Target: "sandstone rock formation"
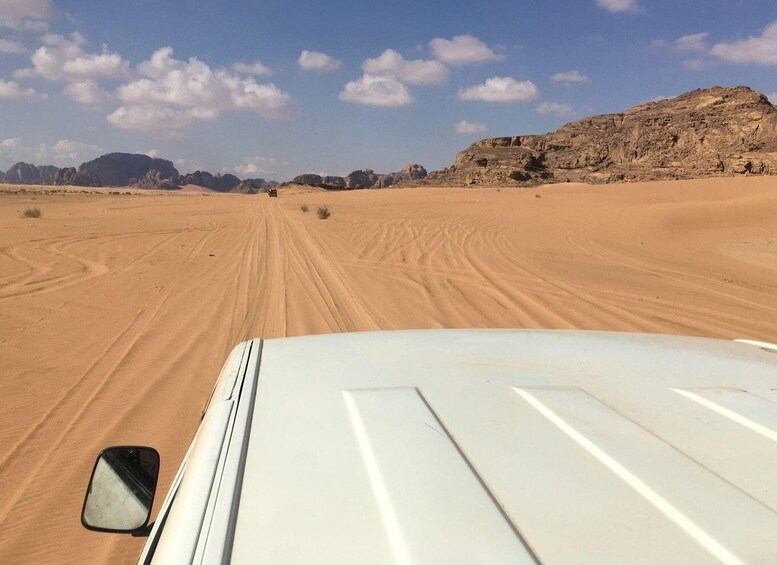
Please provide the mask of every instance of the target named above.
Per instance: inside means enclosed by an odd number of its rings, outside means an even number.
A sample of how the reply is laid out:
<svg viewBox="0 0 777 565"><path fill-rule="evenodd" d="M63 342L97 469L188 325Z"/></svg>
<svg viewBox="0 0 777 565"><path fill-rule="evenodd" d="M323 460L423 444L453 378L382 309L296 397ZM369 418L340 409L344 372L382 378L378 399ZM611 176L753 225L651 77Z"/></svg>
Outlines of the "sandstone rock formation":
<svg viewBox="0 0 777 565"><path fill-rule="evenodd" d="M72 185L78 171L73 167L71 167L58 169L47 178L47 184L60 185Z"/></svg>
<svg viewBox="0 0 777 565"><path fill-rule="evenodd" d="M325 176L322 180L322 185L328 187L339 189L343 189L347 187L346 181L343 177L335 176Z"/></svg>
<svg viewBox="0 0 777 565"><path fill-rule="evenodd" d="M179 176L176 182L180 185L192 184L221 192L231 192L241 181L239 178L231 174L220 175L222 174L213 175L207 171L199 171Z"/></svg>
<svg viewBox="0 0 777 565"><path fill-rule="evenodd" d="M70 184L75 186L90 187L100 187L105 186L100 178L94 172L87 170L78 170Z"/></svg>
<svg viewBox="0 0 777 565"><path fill-rule="evenodd" d="M485 139L477 142L458 154L453 167L432 173L421 184L461 185L482 184L526 185L547 182L579 181L596 183L669 179L679 179L738 174L777 174L777 110L765 96L746 87L715 88L690 92L670 99L647 103L616 114L589 117L566 125L549 134Z"/></svg>
<svg viewBox="0 0 777 565"><path fill-rule="evenodd" d="M292 179L291 184L299 184L317 186L321 186L323 182L322 176L317 174L310 173L306 173L297 176Z"/></svg>
<svg viewBox="0 0 777 565"><path fill-rule="evenodd" d="M265 188L256 183L251 179L247 179L240 182L235 186L227 192L241 194L257 194L261 192L266 192L268 188Z"/></svg>
<svg viewBox="0 0 777 565"><path fill-rule="evenodd" d="M379 179L378 175L376 175L372 169L365 169L363 170L358 170L352 171L349 175L345 177L346 188L355 189L372 188L378 183Z"/></svg>
<svg viewBox="0 0 777 565"><path fill-rule="evenodd" d="M218 184L212 174L206 171L197 170L195 172L180 176L178 180L181 185L191 184L215 190Z"/></svg>
<svg viewBox="0 0 777 565"><path fill-rule="evenodd" d="M49 165L39 166L22 162L18 162L4 173L2 181L7 183L22 184L42 184L46 183L50 175L58 170L57 167Z"/></svg>
<svg viewBox="0 0 777 565"><path fill-rule="evenodd" d="M153 189L174 190L180 188L177 182L177 177L165 177L163 172L157 169L152 169L142 177L131 183L135 187L147 189Z"/></svg>
<svg viewBox="0 0 777 565"><path fill-rule="evenodd" d="M302 184L316 186L329 189L349 189L382 188L393 186L403 181L422 179L427 175L426 169L419 164L408 164L399 172L384 174L376 174L372 169L356 170L345 177L335 176L325 176L309 173L297 176L291 182L295 184Z"/></svg>
<svg viewBox="0 0 777 565"><path fill-rule="evenodd" d="M217 181L218 188L215 189L224 192L229 192L238 185L240 184L241 180L237 177L235 175L229 174L222 175L218 174L215 178Z"/></svg>
<svg viewBox="0 0 777 565"><path fill-rule="evenodd" d="M80 186L126 186L138 181L153 170L158 171L160 178L169 179L176 179L180 175L171 161L155 158L142 154L110 153L88 162L83 163L78 169L78 173L73 183ZM82 184L89 182L93 184Z"/></svg>
<svg viewBox="0 0 777 565"><path fill-rule="evenodd" d="M279 182L262 179L246 179L247 184L241 186L241 180L233 174L213 175L206 171L198 171L184 175L179 174L172 162L141 154L111 153L82 164L78 169L74 167L59 168L52 166L38 166L19 162L6 173L0 172L0 182L19 183L31 183L93 187L133 185L140 188L173 190L187 184L193 184L221 192L239 192L252 194L256 191L265 192L271 187L278 186Z"/></svg>

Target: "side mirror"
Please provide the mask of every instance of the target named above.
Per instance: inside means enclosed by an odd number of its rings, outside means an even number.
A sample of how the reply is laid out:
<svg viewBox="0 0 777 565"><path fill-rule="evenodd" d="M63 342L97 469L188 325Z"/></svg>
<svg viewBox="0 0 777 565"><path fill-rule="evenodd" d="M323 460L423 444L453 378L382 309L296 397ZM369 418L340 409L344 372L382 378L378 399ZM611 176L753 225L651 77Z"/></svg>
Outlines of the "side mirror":
<svg viewBox="0 0 777 565"><path fill-rule="evenodd" d="M91 530L107 532L130 533L140 530L147 525L150 515L158 477L160 460L158 452L154 448L133 446L118 446L104 449L98 456L88 487L81 516L82 525Z"/></svg>

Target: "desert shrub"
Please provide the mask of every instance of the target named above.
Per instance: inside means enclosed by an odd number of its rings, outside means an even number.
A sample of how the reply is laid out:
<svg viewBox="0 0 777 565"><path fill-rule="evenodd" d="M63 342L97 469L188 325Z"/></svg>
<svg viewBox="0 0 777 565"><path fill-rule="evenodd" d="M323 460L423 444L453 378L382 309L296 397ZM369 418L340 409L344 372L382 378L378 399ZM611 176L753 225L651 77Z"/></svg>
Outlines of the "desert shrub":
<svg viewBox="0 0 777 565"><path fill-rule="evenodd" d="M323 206L325 207L319 207L317 211L317 217L320 219L326 219L330 217L330 212L328 208L329 207Z"/></svg>
<svg viewBox="0 0 777 565"><path fill-rule="evenodd" d="M535 194L535 196L533 197L537 198L541 198L541 195L539 194Z"/></svg>
<svg viewBox="0 0 777 565"><path fill-rule="evenodd" d="M300 208L303 213L305 213L309 211L309 208L307 204L302 204Z"/></svg>
<svg viewBox="0 0 777 565"><path fill-rule="evenodd" d="M35 207L33 208L29 208L25 209L22 213L23 218L38 218L41 216L41 212L39 208Z"/></svg>

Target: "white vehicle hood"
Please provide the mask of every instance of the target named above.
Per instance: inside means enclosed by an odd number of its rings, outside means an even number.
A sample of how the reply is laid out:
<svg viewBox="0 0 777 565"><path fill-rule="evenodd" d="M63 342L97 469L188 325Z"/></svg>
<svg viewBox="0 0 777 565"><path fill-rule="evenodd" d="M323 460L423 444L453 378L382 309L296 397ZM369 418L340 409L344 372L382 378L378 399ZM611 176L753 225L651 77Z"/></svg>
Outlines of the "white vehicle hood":
<svg viewBox="0 0 777 565"><path fill-rule="evenodd" d="M232 563L579 563L775 563L777 552L777 351L751 344L697 338L589 332L483 330L368 333L264 340L231 549Z"/></svg>

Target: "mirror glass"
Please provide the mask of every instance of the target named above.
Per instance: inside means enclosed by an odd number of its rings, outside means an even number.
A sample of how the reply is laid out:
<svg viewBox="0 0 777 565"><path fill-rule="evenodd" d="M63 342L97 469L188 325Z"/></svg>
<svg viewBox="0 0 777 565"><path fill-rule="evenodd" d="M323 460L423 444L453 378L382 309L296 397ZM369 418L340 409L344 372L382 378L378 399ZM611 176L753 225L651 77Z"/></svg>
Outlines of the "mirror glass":
<svg viewBox="0 0 777 565"><path fill-rule="evenodd" d="M134 447L113 447L103 450L97 460L88 489L82 514L82 524L90 529L119 532L132 532L145 526L150 516L159 469L159 453L153 448L132 446Z"/></svg>

